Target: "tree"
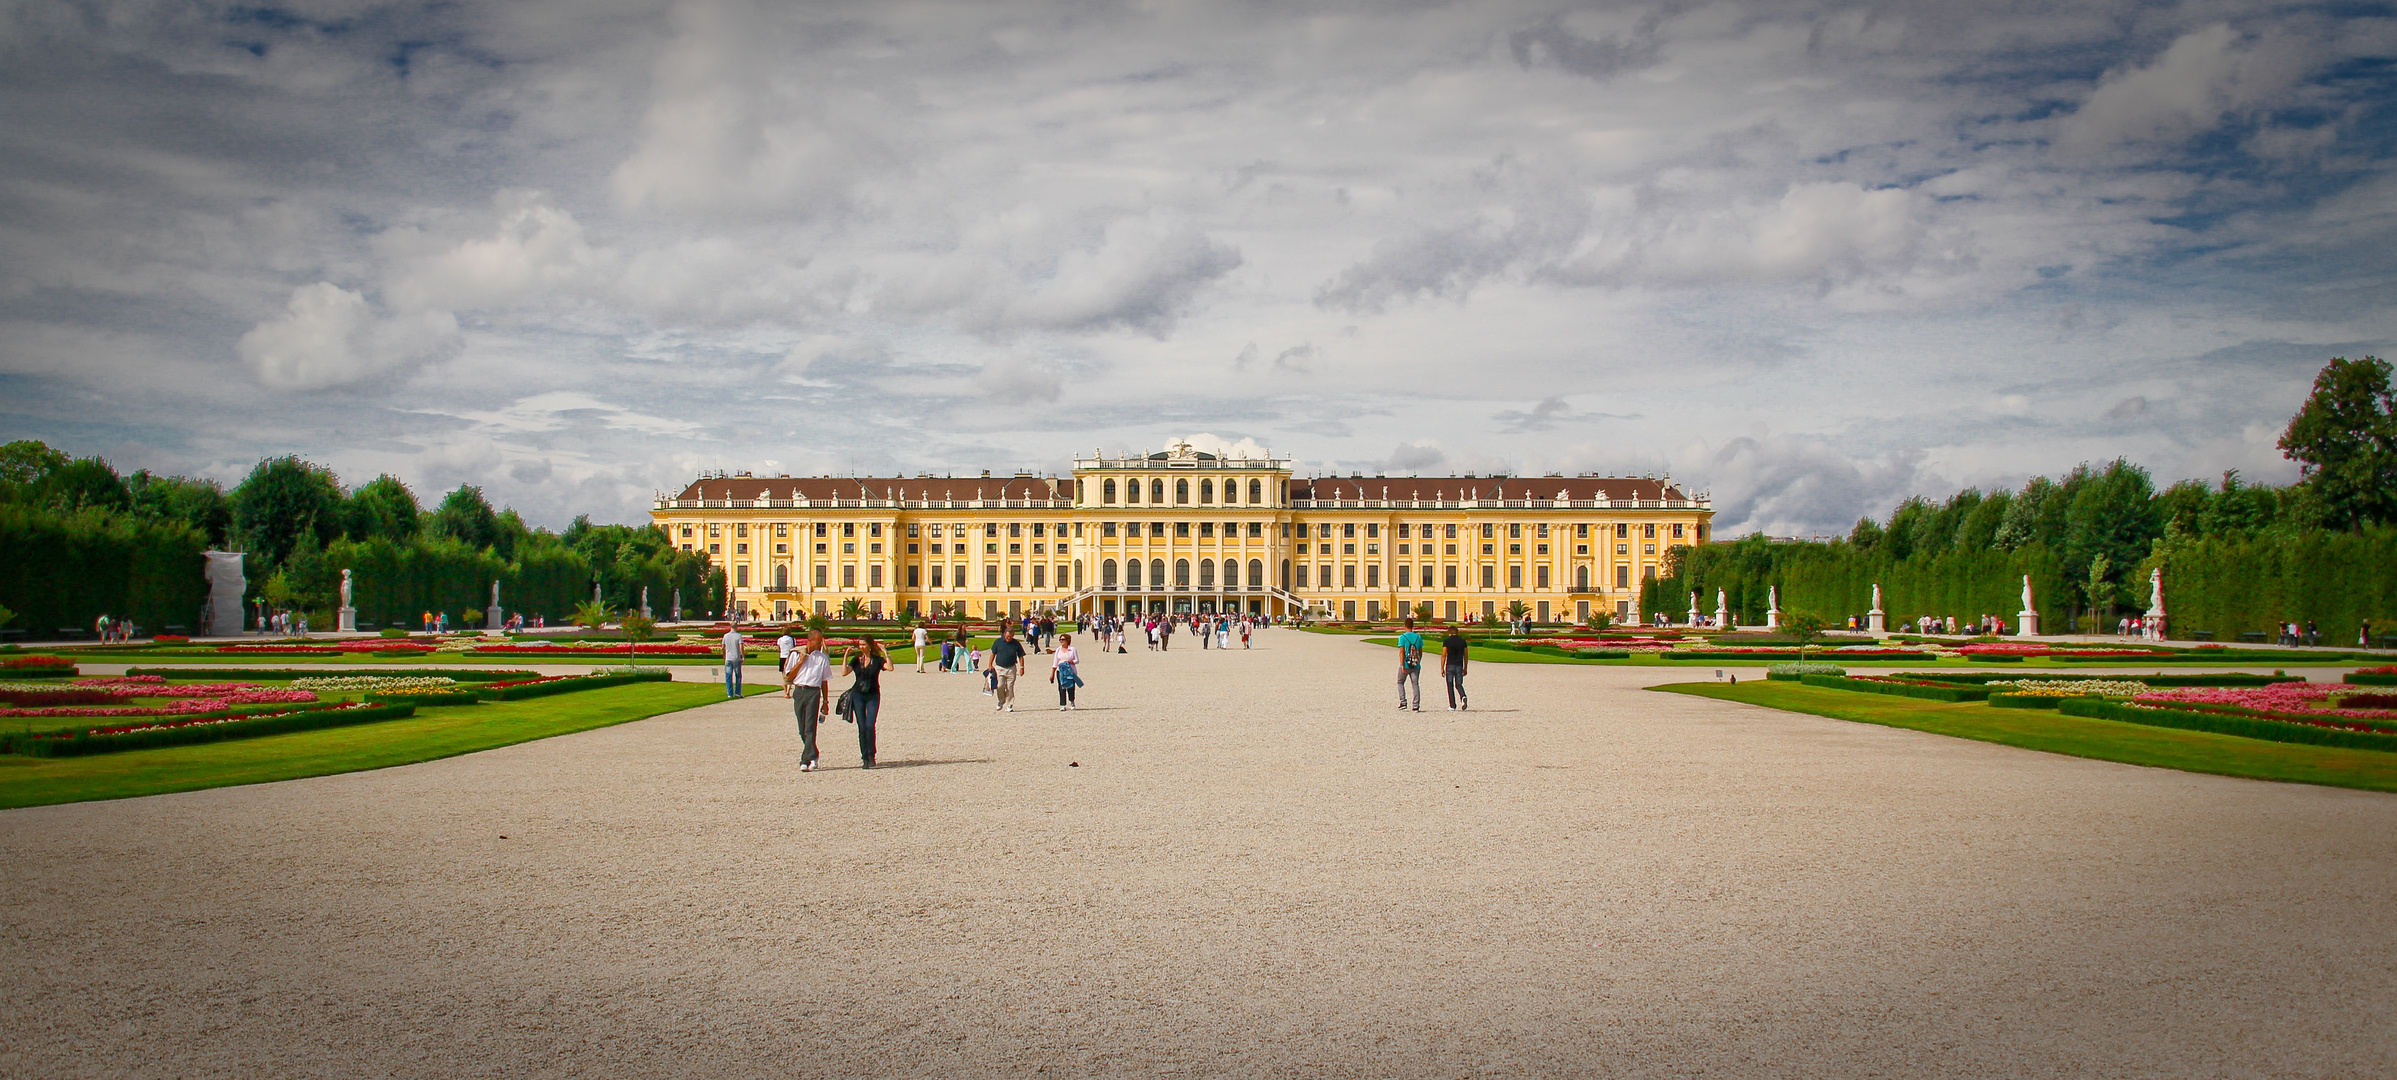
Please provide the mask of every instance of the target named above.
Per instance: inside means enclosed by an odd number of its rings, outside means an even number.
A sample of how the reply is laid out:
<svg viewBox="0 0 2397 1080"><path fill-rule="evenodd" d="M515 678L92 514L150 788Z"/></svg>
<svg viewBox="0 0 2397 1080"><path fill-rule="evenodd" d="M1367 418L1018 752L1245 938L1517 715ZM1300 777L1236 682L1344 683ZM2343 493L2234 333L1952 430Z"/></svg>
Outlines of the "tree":
<svg viewBox="0 0 2397 1080"><path fill-rule="evenodd" d="M497 548L501 532L498 517L478 486L462 485L446 496L430 517L430 532L456 538L474 550Z"/></svg>
<svg viewBox="0 0 2397 1080"><path fill-rule="evenodd" d="M1823 636L1825 621L1815 614L1802 612L1784 615L1778 624L1781 636L1797 642L1801 645L1800 662L1805 662L1811 645Z"/></svg>
<svg viewBox="0 0 2397 1080"><path fill-rule="evenodd" d="M420 529L421 508L412 491L404 481L387 473L349 493L344 509L345 530L353 540L364 541L377 538L403 543L415 537Z"/></svg>
<svg viewBox="0 0 2397 1080"><path fill-rule="evenodd" d="M2312 489L2328 525L2351 531L2376 523L2397 523L2397 395L2392 394L2391 363L2368 355L2357 362L2335 357L2317 376L2311 393L2277 443L2287 458L2302 463L2303 484Z"/></svg>
<svg viewBox="0 0 2397 1080"><path fill-rule="evenodd" d="M68 513L85 509L128 511L133 506L130 491L125 483L105 460L98 457L69 460L50 468L23 488L25 500Z"/></svg>
<svg viewBox="0 0 2397 1080"><path fill-rule="evenodd" d="M842 599L838 606L840 618L845 621L854 621L862 619L866 613L867 607L862 599L854 597Z"/></svg>
<svg viewBox="0 0 2397 1080"><path fill-rule="evenodd" d="M29 484L51 470L67 464L72 458L38 440L16 440L0 446L0 483L13 486Z"/></svg>
<svg viewBox="0 0 2397 1080"><path fill-rule="evenodd" d="M631 652L636 655L640 644L648 640L654 635L656 626L653 619L637 611L626 613L620 623L620 627L631 644Z"/></svg>
<svg viewBox="0 0 2397 1080"><path fill-rule="evenodd" d="M210 544L223 545L228 541L232 525L231 501L221 486L214 481L177 476L162 476L141 469L126 479L134 513L156 520L187 524L205 533Z"/></svg>
<svg viewBox="0 0 2397 1080"><path fill-rule="evenodd" d="M2149 552L2153 541L2162 534L2152 483L2144 469L2118 458L2096 474L2079 473L2085 478L2072 495L2066 515L2063 554L2068 568L2077 569L2094 566L2102 555L2107 569L2126 571L2136 566ZM2087 598L2094 608L2101 600L2094 592ZM2089 579L2095 586L2102 579L2094 573ZM2115 580L2107 575L2103 582Z"/></svg>
<svg viewBox="0 0 2397 1080"><path fill-rule="evenodd" d="M1509 602L1506 609L1509 619L1515 621L1522 621L1531 610L1524 601L1517 599Z"/></svg>
<svg viewBox="0 0 2397 1080"><path fill-rule="evenodd" d="M269 564L279 566L294 547L301 532L314 532L320 545L329 542L340 529L343 494L337 477L329 470L291 455L262 461L231 494L234 530Z"/></svg>
<svg viewBox="0 0 2397 1080"><path fill-rule="evenodd" d="M576 608L572 617L575 624L589 630L599 630L609 621L615 617L615 611L605 603L594 601L585 601Z"/></svg>
<svg viewBox="0 0 2397 1080"><path fill-rule="evenodd" d="M1414 607L1413 612L1418 620L1427 622L1432 618L1433 606L1429 601L1418 602Z"/></svg>

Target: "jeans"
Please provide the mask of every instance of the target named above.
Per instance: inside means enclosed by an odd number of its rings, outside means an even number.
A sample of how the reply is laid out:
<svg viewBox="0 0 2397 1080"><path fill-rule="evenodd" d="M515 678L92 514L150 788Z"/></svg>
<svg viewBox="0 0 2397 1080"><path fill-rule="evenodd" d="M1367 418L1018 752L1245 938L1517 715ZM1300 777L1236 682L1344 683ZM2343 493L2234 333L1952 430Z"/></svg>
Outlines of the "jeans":
<svg viewBox="0 0 2397 1080"><path fill-rule="evenodd" d="M1402 667L1397 678L1399 705L1404 708L1409 706L1409 688L1413 690L1412 708L1420 710L1420 669L1413 667Z"/></svg>
<svg viewBox="0 0 2397 1080"><path fill-rule="evenodd" d="M728 662L724 669L724 679L728 698L739 698L743 695L742 676L742 664L735 662Z"/></svg>
<svg viewBox="0 0 2397 1080"><path fill-rule="evenodd" d="M877 746L876 737L876 723L879 711L879 694L856 698L855 720L862 763L869 766L875 763Z"/></svg>
<svg viewBox="0 0 2397 1080"><path fill-rule="evenodd" d="M1060 681L1058 685L1060 706L1069 706L1075 704L1075 688Z"/></svg>
<svg viewBox="0 0 2397 1080"><path fill-rule="evenodd" d="M1464 686L1465 670L1457 667L1444 667L1443 676L1449 699L1449 703L1452 708L1461 708L1467 706L1467 698Z"/></svg>
<svg viewBox="0 0 2397 1080"><path fill-rule="evenodd" d="M793 688L794 712L798 730L802 740L802 765L813 764L819 757L816 738L825 687L821 685L798 685Z"/></svg>

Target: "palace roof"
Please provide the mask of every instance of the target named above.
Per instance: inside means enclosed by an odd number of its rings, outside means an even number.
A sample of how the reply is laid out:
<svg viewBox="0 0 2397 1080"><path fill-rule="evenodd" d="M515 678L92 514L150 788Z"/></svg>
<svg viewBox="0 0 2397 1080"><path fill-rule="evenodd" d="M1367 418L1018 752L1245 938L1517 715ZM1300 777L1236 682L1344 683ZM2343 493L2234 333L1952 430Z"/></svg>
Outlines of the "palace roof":
<svg viewBox="0 0 2397 1080"><path fill-rule="evenodd" d="M693 481L673 501L804 501L818 505L836 505L845 500L1072 500L1076 482L1072 477L1018 475L1007 477L805 477L706 476ZM1690 498L1679 485L1665 480L1623 477L1498 476L1462 477L1349 477L1291 479L1290 497L1295 500L1389 502L1534 499L1680 501Z"/></svg>

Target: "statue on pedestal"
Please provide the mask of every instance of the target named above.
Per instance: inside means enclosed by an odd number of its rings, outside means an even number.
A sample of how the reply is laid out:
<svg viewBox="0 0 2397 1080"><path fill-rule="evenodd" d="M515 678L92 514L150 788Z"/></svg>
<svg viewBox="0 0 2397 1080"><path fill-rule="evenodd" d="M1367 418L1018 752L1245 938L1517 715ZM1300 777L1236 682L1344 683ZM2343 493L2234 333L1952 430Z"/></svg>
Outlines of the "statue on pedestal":
<svg viewBox="0 0 2397 1080"><path fill-rule="evenodd" d="M484 627L486 631L497 632L504 622L504 614L500 600L500 580L494 579L491 586L490 600L485 612Z"/></svg>
<svg viewBox="0 0 2397 1080"><path fill-rule="evenodd" d="M2018 614L2017 636L2037 636L2041 633L2040 626L2040 615L2035 606L2030 575L2024 575L2021 595L2022 607Z"/></svg>
<svg viewBox="0 0 2397 1080"><path fill-rule="evenodd" d="M1878 636L1887 635L1886 614L1883 608L1883 599L1881 587L1877 582L1872 585L1872 606L1867 615L1867 631Z"/></svg>
<svg viewBox="0 0 2397 1080"><path fill-rule="evenodd" d="M1725 589L1718 588L1718 600L1715 615L1718 630L1728 631L1733 628L1727 605L1727 593Z"/></svg>
<svg viewBox="0 0 2397 1080"><path fill-rule="evenodd" d="M344 568L341 573L341 580L339 588L340 603L338 608L336 629L341 632L356 632L356 613L353 603L352 569Z"/></svg>

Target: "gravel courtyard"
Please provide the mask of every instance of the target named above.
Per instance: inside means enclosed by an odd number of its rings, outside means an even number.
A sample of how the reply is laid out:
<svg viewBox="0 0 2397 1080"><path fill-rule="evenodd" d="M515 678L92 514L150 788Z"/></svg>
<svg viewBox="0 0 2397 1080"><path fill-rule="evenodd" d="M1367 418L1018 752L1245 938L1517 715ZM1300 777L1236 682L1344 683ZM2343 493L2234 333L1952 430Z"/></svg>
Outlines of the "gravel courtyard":
<svg viewBox="0 0 2397 1080"><path fill-rule="evenodd" d="M882 724L884 769L858 770L852 728L827 727L827 771L802 775L788 705L777 695L402 769L133 800L0 812L1 1076L1078 1076L1083 1075L2362 1076L2397 1070L2397 797L2112 765L1642 690L1657 669L1477 665L1472 713L1446 712L1432 677L1424 713L1393 712L1392 652L1351 640L1272 630L1252 650L1089 656L1083 710L1061 714L1035 674L1015 715L995 714L971 676L891 673Z"/></svg>

